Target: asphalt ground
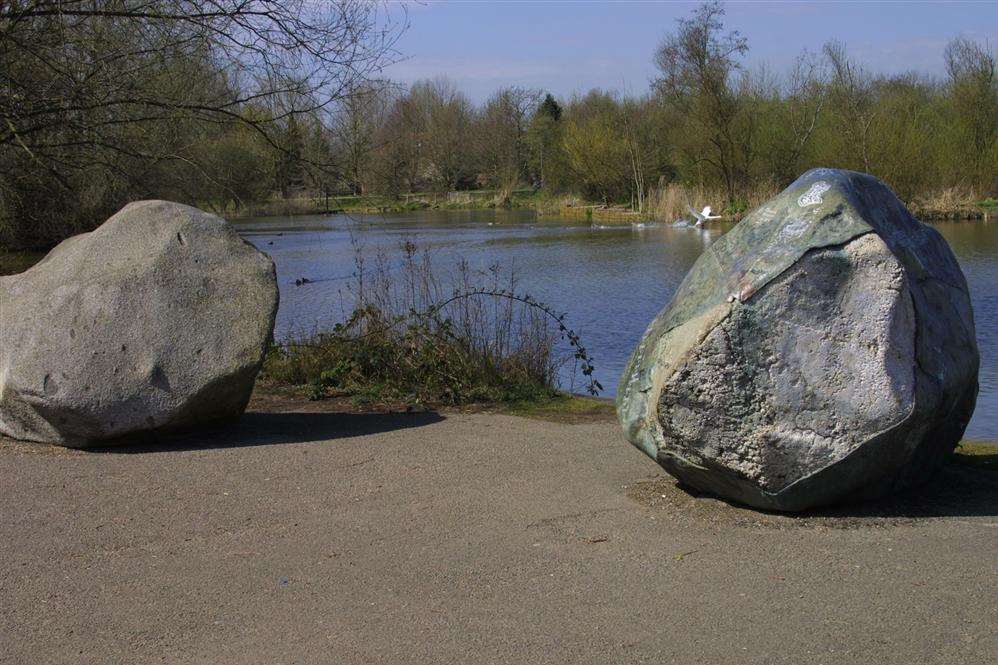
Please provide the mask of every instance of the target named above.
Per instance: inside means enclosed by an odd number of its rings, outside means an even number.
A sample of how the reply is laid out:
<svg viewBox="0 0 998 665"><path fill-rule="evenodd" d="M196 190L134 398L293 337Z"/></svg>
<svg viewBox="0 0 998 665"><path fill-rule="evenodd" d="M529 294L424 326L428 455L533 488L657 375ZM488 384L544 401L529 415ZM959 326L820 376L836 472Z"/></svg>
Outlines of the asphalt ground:
<svg viewBox="0 0 998 665"><path fill-rule="evenodd" d="M998 652L998 471L953 463L933 483L898 499L796 517L761 513L684 492L650 460L625 443L616 423L600 419L573 425L491 413L364 414L323 412L320 405L256 403L239 422L121 448L84 452L0 439L0 663L785 663L989 663Z"/></svg>

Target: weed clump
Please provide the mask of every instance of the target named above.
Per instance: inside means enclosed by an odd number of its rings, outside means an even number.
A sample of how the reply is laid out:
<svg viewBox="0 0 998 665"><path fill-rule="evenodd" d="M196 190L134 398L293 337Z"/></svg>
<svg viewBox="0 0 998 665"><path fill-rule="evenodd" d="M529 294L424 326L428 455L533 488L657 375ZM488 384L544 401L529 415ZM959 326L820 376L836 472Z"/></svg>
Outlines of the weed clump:
<svg viewBox="0 0 998 665"><path fill-rule="evenodd" d="M577 334L566 326L565 316L517 289L516 274L497 265L478 272L462 259L453 273L445 273L432 264L430 255L406 240L396 261L379 251L371 268L363 251L355 250L355 270L348 290L352 298L349 317L329 330L275 344L268 355L263 372L264 379L306 388L312 400L346 395L361 403L460 404L499 402L530 402L549 398L559 393L559 379L571 365L573 379L580 372L588 392L595 395L603 388L593 375L592 360Z"/></svg>

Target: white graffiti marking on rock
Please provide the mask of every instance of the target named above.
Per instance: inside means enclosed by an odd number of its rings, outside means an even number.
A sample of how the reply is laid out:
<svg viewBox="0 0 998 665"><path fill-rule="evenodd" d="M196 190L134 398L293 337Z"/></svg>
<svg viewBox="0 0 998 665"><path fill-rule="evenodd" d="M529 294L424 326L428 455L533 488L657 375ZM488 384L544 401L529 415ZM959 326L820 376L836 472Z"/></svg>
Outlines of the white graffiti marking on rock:
<svg viewBox="0 0 998 665"><path fill-rule="evenodd" d="M830 189L830 185L824 181L818 181L813 184L806 193L798 198L797 202L800 207L808 207L822 203L822 195Z"/></svg>

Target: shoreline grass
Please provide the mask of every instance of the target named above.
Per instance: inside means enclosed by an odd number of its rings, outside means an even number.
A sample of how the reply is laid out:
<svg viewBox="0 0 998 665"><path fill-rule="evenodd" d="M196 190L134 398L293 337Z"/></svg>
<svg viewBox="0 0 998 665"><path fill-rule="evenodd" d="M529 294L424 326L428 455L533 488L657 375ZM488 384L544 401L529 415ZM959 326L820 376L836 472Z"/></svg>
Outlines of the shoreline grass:
<svg viewBox="0 0 998 665"><path fill-rule="evenodd" d="M462 190L444 193L426 192L406 194L396 197L381 195L312 196L306 195L291 198L224 206L206 203L204 207L233 221L259 217L329 214L381 214L433 210L529 209L544 217L557 216L604 223L622 223L646 221L670 222L689 217L689 209L699 210L708 205L726 222L737 222L748 212L775 196L780 188L773 182L764 182L745 192L735 202L725 203L726 196L721 189L671 183L650 189L640 210L629 203L589 201L573 193L548 192L542 189L486 190ZM998 199L984 198L966 188L952 187L917 196L905 203L914 216L924 222L991 220L998 214Z"/></svg>
<svg viewBox="0 0 998 665"><path fill-rule="evenodd" d="M317 196L306 195L289 198L222 206L208 202L203 204L205 208L234 221L249 218L259 217L346 213L367 214L401 213L423 210L463 210L533 208L541 197L532 189L508 190L462 190L444 193L426 192L405 194L398 197L374 194L369 195Z"/></svg>
<svg viewBox="0 0 998 665"><path fill-rule="evenodd" d="M959 463L989 469L998 470L998 442L963 440L954 451L954 460Z"/></svg>
<svg viewBox="0 0 998 665"><path fill-rule="evenodd" d="M345 214L388 214L432 210L465 211L469 210L512 209L532 210L540 217L565 217L593 222L622 225L645 221L672 222L689 216L687 207L699 210L710 204L722 222L734 223L778 192L773 184L764 184L731 205L721 207L724 197L720 190L672 184L650 190L642 211L633 210L629 205L589 201L570 193L554 193L539 189L457 191L443 194L429 192L410 194L397 198L378 195L304 196L234 205L220 205L214 202L199 202L202 208L234 222L253 218L310 215ZM916 197L905 204L916 218L927 223L946 221L992 221L998 218L998 198L983 198L966 188L952 187L935 193ZM6 251L0 248L0 275L22 272L44 257L47 250Z"/></svg>
<svg viewBox="0 0 998 665"><path fill-rule="evenodd" d="M547 398L530 401L511 402L502 406L501 412L522 417L553 422L573 422L616 421L616 409L613 399L602 398L566 393L558 393Z"/></svg>

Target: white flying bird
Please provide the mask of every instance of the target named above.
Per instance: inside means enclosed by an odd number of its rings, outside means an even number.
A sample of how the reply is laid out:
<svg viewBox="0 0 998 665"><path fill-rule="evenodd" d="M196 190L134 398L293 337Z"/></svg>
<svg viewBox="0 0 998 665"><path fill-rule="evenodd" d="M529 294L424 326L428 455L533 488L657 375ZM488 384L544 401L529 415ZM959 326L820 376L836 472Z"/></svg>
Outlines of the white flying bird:
<svg viewBox="0 0 998 665"><path fill-rule="evenodd" d="M695 212L689 205L687 208L696 221L694 225L698 227L702 225L706 221L722 218L718 215L711 215L712 210L711 206L705 206L701 212Z"/></svg>

